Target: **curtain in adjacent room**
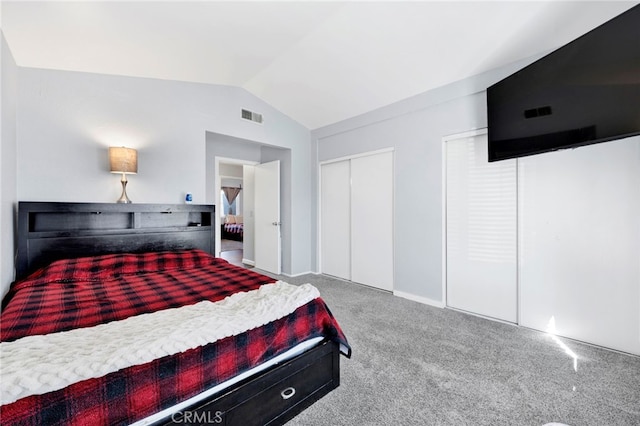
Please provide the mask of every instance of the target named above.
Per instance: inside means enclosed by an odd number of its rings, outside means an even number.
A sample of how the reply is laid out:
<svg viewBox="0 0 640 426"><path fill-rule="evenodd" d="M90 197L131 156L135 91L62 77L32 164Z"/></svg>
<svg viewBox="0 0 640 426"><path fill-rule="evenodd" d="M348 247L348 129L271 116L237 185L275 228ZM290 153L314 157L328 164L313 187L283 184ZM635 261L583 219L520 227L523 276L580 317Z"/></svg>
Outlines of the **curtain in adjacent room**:
<svg viewBox="0 0 640 426"><path fill-rule="evenodd" d="M241 190L241 188L231 187L222 187L222 189L224 193L229 205L231 205L235 200L239 194Z"/></svg>

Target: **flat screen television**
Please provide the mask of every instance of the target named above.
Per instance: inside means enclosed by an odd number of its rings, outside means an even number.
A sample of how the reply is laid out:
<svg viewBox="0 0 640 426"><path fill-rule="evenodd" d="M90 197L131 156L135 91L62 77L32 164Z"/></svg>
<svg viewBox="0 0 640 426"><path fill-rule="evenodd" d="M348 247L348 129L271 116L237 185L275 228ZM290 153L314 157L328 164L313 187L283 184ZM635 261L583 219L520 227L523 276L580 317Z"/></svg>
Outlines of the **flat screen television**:
<svg viewBox="0 0 640 426"><path fill-rule="evenodd" d="M488 133L488 160L495 161L602 142L640 134L640 5L637 5L598 27L493 85L487 89Z"/></svg>

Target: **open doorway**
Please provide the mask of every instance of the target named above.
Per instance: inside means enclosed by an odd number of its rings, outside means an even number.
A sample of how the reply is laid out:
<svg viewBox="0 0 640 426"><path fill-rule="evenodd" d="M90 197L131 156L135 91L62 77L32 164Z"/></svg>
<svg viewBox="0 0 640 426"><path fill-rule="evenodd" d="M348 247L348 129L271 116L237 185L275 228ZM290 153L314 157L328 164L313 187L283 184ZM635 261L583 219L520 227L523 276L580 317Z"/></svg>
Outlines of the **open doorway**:
<svg viewBox="0 0 640 426"><path fill-rule="evenodd" d="M252 171L257 162L219 157L215 157L216 183L215 187L217 211L217 249L219 257L239 266L253 266L254 239L253 234L253 211L254 197Z"/></svg>
<svg viewBox="0 0 640 426"><path fill-rule="evenodd" d="M222 252L221 231L229 211L229 207L222 198L222 179L226 177L239 178L239 170L235 172L225 171L221 164L240 165L243 171L239 205L236 205L236 215L242 215L243 228L241 265L253 267L276 274L290 270L291 252L291 150L217 133L206 132L206 180L207 204L216 204L216 235L215 252L217 256L225 258L230 256L234 250L228 250L227 241ZM278 173L265 175L259 172L271 170L274 162L280 164ZM241 252L236 252L234 264ZM272 211L274 204L277 211ZM274 179L277 175L278 181Z"/></svg>

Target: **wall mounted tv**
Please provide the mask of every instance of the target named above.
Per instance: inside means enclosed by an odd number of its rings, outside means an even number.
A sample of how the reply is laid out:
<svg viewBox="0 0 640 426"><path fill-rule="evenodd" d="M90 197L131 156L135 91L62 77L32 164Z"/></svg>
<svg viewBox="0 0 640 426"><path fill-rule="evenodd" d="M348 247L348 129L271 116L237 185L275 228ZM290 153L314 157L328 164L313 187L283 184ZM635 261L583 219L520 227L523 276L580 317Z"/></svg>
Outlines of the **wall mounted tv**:
<svg viewBox="0 0 640 426"><path fill-rule="evenodd" d="M636 6L488 88L487 93L489 162L602 142L640 134L640 4Z"/></svg>

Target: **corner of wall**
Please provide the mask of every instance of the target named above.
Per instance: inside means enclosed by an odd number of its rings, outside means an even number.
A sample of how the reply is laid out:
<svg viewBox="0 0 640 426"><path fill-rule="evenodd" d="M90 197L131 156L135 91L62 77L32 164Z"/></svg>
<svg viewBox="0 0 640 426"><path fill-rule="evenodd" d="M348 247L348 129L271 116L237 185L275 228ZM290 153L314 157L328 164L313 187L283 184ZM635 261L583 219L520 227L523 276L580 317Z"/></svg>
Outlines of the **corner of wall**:
<svg viewBox="0 0 640 426"><path fill-rule="evenodd" d="M16 127L17 105L17 76L18 68L3 34L0 30L1 83L0 88L0 114L2 126L0 148L0 186L1 190L0 201L0 286L0 294L4 297L14 276L15 230L15 211L17 203L17 152Z"/></svg>

